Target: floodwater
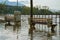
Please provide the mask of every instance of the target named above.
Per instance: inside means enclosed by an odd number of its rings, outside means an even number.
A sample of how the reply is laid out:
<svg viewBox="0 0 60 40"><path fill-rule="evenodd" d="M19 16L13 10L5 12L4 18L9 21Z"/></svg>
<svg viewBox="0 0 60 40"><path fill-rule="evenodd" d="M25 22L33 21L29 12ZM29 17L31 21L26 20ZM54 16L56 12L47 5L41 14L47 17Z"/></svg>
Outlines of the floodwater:
<svg viewBox="0 0 60 40"><path fill-rule="evenodd" d="M21 15L21 26L17 34L17 30L15 33L13 30L13 26L8 26L6 30L5 29L5 25L4 27L5 23L0 23L0 40L30 40L31 37L29 36L28 32L29 28L29 24L28 21L29 15ZM54 17L53 19L52 17L53 24L57 24L56 28L55 29L56 32L55 35L52 36L48 38L46 34L48 34L44 32L39 32L39 30L47 31L48 32L48 30L47 25L42 25L46 27L41 28L43 27L42 26L40 23L40 25L38 24L35 25L36 29L38 32L34 32L33 36L33 40L59 40L60 36L59 36L59 16L57 16L58 18L54 18L56 17L54 14L53 18ZM39 16L35 15L34 17L42 18L42 16L42 15ZM46 18L48 18L48 16L47 14ZM51 19L51 14L50 17ZM46 16L43 16L44 17ZM57 19L57 20L56 21L56 19ZM39 27L36 27L37 26ZM50 28L49 27L49 29L50 29Z"/></svg>

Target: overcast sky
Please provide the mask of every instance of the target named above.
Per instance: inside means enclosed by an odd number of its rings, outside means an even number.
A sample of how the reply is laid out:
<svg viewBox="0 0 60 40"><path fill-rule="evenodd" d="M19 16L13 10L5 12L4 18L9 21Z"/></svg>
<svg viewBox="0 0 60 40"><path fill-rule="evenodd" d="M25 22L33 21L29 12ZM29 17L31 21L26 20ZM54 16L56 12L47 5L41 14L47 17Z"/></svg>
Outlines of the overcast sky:
<svg viewBox="0 0 60 40"><path fill-rule="evenodd" d="M34 6L38 5L39 6L49 6L50 9L55 9L60 10L60 0L33 0L33 2ZM19 1L23 2L26 6L30 6L29 3L30 5L30 0L19 0ZM16 3L17 0L10 0L8 1L14 2L15 1Z"/></svg>

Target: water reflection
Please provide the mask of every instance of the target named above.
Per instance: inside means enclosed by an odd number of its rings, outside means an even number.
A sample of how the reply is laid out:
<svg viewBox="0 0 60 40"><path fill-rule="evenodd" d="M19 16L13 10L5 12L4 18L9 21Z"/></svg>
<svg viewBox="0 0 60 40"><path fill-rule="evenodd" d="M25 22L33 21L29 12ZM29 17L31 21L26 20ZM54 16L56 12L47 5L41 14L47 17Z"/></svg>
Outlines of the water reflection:
<svg viewBox="0 0 60 40"><path fill-rule="evenodd" d="M0 23L0 37L4 37L4 38L1 38L1 40L6 39L6 40L30 40L30 36L28 36L29 34L28 34L28 30L29 30L28 18L29 16L28 15L23 15L21 16L21 27L15 26L14 27L13 26L8 26L6 30L4 29L5 27L4 24L1 25ZM53 22L55 24L57 22L57 25L56 28L55 28L56 34L54 36L51 36L51 37L47 37L47 33L46 32L41 32L37 30L42 30L43 29L43 31L48 31L47 26L46 25L43 25L43 26L46 26L42 28L42 25L37 24L35 26L38 26L36 27L36 32L34 32L34 34L33 34L33 40L59 40L58 34L59 35L59 18L57 18L58 21L55 20L56 18L53 18L53 21L55 21ZM43 16L41 15L40 19ZM37 15L35 17L38 17ZM54 15L53 17L55 17ZM47 17L48 15L46 17L49 18ZM13 31L14 28L14 31ZM41 26L39 27L39 26ZM50 16L51 16L51 15ZM51 17L50 18L51 18ZM46 28L45 27L46 27ZM49 29L50 29L50 28ZM6 38L5 38L6 37Z"/></svg>

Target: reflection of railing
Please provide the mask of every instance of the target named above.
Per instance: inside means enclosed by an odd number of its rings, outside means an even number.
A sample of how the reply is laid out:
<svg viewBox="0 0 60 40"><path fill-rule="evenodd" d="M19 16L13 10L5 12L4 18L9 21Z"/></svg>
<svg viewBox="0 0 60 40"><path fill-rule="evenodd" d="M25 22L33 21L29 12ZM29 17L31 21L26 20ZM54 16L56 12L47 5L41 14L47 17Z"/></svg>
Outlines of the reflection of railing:
<svg viewBox="0 0 60 40"><path fill-rule="evenodd" d="M6 15L5 18L6 23L8 21L13 22L14 20L14 16L12 16Z"/></svg>
<svg viewBox="0 0 60 40"><path fill-rule="evenodd" d="M39 24L40 25L40 24L44 24L42 25L42 28L44 27L45 28L46 26L43 26L43 25L47 25L48 28L47 30L48 30L48 32L46 32L47 33L47 36L51 36L57 33L55 33L57 29L56 29L57 28L56 26L57 26L57 18L59 18L59 15L45 15L46 16L42 15L42 17L40 15L36 15L37 16L33 15L32 19L31 18L28 18L29 24L32 24L30 26L32 26L32 27L30 27L30 29L29 29L29 34L33 35L33 34L31 34L31 30L33 31L34 30L39 27L38 26L35 26L35 24ZM50 28L51 32L49 32L49 28L51 27L51 29ZM45 31L42 31L42 32L45 32ZM30 20L32 20L32 22ZM37 30L38 32L39 30ZM54 23L56 23L54 24ZM39 17L38 17L39 16ZM58 22L59 23L59 22ZM46 29L45 29L46 30ZM55 30L56 29L56 30Z"/></svg>
<svg viewBox="0 0 60 40"><path fill-rule="evenodd" d="M40 24L47 24L49 20L50 21L53 19L47 18L33 18L32 21L33 19L33 23L37 24L35 23ZM29 19L30 21L30 18Z"/></svg>
<svg viewBox="0 0 60 40"><path fill-rule="evenodd" d="M54 32L54 29L56 25L54 24L52 24L52 19L48 18L33 18L32 20L33 30L35 27L34 28L35 24L41 24L48 25L48 28L51 27L51 32ZM29 20L29 25L31 23ZM29 32L30 34L30 31Z"/></svg>
<svg viewBox="0 0 60 40"><path fill-rule="evenodd" d="M0 18L0 23L5 23L5 20L1 19Z"/></svg>
<svg viewBox="0 0 60 40"><path fill-rule="evenodd" d="M6 16L5 17L5 21L9 23L6 23L5 26L5 30L7 26L14 26L14 29L12 30L16 30L15 29L20 27L21 23L20 24L21 20L20 15L21 15L19 11L15 11L13 16L8 15ZM10 22L14 22L14 25L10 23Z"/></svg>

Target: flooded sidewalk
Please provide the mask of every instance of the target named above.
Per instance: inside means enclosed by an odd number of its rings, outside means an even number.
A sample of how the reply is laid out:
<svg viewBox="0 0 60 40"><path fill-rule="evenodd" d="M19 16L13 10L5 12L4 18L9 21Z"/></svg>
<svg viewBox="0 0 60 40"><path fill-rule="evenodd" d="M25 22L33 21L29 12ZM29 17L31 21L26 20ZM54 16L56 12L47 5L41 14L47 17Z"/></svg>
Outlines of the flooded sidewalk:
<svg viewBox="0 0 60 40"><path fill-rule="evenodd" d="M18 34L17 31L15 32L13 31L13 26L9 26L9 27L7 27L7 29L5 30L5 27L3 23L2 24L0 24L0 40L30 40L31 37L29 35L28 32L29 32L29 26L30 26L28 22L28 17L29 17L29 15L23 15L21 16L21 28L19 29ZM44 32L34 32L34 34L33 34L33 40L59 40L59 38L60 38L59 33L57 30L56 35L52 36L49 38L46 35L47 33ZM17 36L18 36L18 39L17 39ZM37 29L39 29L39 27ZM41 27L40 29L42 29ZM37 25L36 25L37 26ZM58 29L57 29L58 30Z"/></svg>

